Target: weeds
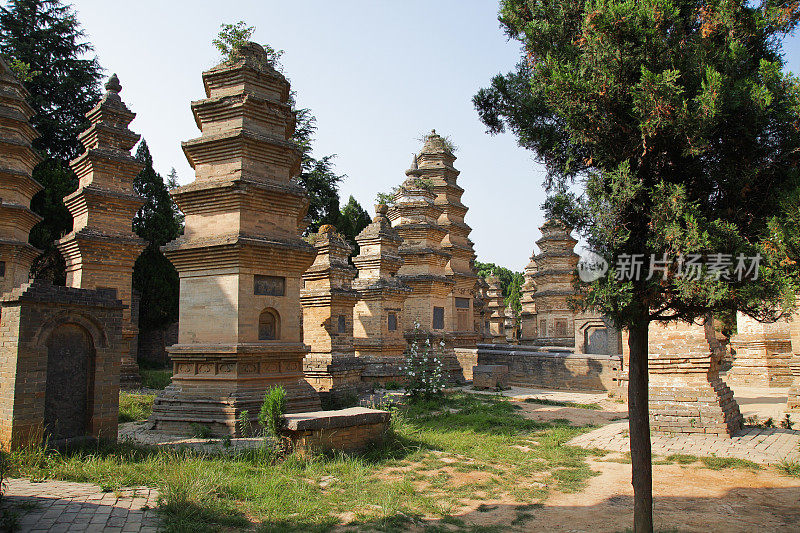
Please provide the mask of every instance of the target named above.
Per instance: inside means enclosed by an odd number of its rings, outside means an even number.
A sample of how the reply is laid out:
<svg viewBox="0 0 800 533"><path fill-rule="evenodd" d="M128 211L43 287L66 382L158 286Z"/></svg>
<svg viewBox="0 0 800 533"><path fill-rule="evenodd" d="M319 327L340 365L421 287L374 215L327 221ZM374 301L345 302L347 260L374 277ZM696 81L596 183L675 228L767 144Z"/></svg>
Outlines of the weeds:
<svg viewBox="0 0 800 533"><path fill-rule="evenodd" d="M601 406L596 403L580 403L565 401L558 401L546 399L534 398L528 398L524 400L527 403L538 404L550 406L570 407L591 410L600 410Z"/></svg>
<svg viewBox="0 0 800 533"><path fill-rule="evenodd" d="M145 420L151 415L153 402L156 395L120 391L119 396L119 410L118 419L120 423L131 422Z"/></svg>
<svg viewBox="0 0 800 533"><path fill-rule="evenodd" d="M789 476L796 477L800 478L800 462L784 460L779 463L776 466L780 471Z"/></svg>

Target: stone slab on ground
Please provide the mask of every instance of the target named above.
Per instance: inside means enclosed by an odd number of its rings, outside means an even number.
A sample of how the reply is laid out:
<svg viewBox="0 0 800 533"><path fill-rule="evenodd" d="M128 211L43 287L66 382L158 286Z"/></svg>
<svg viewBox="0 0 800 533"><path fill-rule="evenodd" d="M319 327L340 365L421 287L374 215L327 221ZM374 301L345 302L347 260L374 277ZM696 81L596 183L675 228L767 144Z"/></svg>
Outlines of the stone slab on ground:
<svg viewBox="0 0 800 533"><path fill-rule="evenodd" d="M119 424L119 440L141 445L188 448L198 452L226 454L237 452L246 449L256 449L264 445L264 439L260 437L240 438L233 438L229 440L217 437L206 438L188 437L150 429L152 425L148 421Z"/></svg>
<svg viewBox="0 0 800 533"><path fill-rule="evenodd" d="M52 480L34 483L27 479L8 479L2 506L4 512L15 512L18 516L18 532L57 532L78 531L89 532L120 531L135 533L156 533L160 525L155 509L157 505L158 493L155 489L144 487L123 488L113 492L103 492L99 485Z"/></svg>
<svg viewBox="0 0 800 533"><path fill-rule="evenodd" d="M800 431L777 428L746 427L729 438L700 434L674 434L652 433L651 438L653 456L681 454L703 457L737 458L763 464L774 464L783 461L800 461ZM594 448L623 453L630 451L630 441L628 435L628 420L617 421L572 439L566 444L586 448Z"/></svg>

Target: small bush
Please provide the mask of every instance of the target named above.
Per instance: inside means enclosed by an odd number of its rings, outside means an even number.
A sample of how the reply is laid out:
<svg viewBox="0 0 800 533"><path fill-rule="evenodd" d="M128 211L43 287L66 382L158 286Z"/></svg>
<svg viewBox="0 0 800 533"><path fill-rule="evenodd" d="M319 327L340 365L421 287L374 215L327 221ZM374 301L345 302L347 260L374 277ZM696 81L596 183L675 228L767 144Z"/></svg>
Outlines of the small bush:
<svg viewBox="0 0 800 533"><path fill-rule="evenodd" d="M265 394L259 415L259 423L264 429L266 436L278 437L282 426L286 407L286 390L281 386L276 387L271 387Z"/></svg>
<svg viewBox="0 0 800 533"><path fill-rule="evenodd" d="M237 420L237 428L238 432L241 437L249 437L253 436L253 429L248 409L241 411Z"/></svg>
<svg viewBox="0 0 800 533"><path fill-rule="evenodd" d="M442 396L446 383L443 366L444 342L432 343L431 338L424 333L419 323L415 323L411 342L408 349L405 365L402 370L406 375L406 395L413 400L428 400Z"/></svg>

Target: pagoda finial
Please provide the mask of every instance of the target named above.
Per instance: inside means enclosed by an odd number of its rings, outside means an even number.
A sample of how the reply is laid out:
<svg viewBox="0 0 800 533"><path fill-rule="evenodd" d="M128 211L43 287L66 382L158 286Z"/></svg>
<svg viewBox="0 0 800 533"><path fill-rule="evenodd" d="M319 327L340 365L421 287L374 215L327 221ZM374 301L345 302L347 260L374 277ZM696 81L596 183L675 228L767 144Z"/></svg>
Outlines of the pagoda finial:
<svg viewBox="0 0 800 533"><path fill-rule="evenodd" d="M436 130L434 129L431 130L431 135L436 135Z"/></svg>
<svg viewBox="0 0 800 533"><path fill-rule="evenodd" d="M412 162L411 169L413 170L417 170L418 168L418 161L417 163L418 158L417 154L412 154Z"/></svg>
<svg viewBox="0 0 800 533"><path fill-rule="evenodd" d="M105 85L105 90L116 93L120 93L122 89L119 79L115 72L109 79Z"/></svg>

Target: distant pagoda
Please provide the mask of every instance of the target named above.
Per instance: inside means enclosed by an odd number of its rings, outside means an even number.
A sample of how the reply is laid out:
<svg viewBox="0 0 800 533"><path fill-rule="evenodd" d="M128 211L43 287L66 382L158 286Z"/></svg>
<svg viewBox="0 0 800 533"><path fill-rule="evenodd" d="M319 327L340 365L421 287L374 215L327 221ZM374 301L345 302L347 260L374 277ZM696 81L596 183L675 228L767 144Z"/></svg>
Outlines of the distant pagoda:
<svg viewBox="0 0 800 533"><path fill-rule="evenodd" d="M366 364L362 377L363 381L385 384L390 381L400 381L402 374L400 367L404 359L403 355L407 344L402 333L406 326L402 321L404 303L412 289L398 278L397 274L404 262L398 252L402 239L387 217L388 209L386 205L377 205L375 218L356 238L361 253L352 260L358 269L358 276L352 284L360 295L354 310L354 339L356 355Z"/></svg>
<svg viewBox="0 0 800 533"><path fill-rule="evenodd" d="M31 177L33 168L42 160L31 147L32 142L39 134L30 126L29 120L35 113L25 100L30 95L13 74L5 61L0 56L0 151L5 155L0 161L0 295L28 282L31 265L40 252L27 242L32 227L42 219L30 210L31 199L43 187Z"/></svg>
<svg viewBox="0 0 800 533"><path fill-rule="evenodd" d="M338 234L332 225L322 225L317 234L312 234L312 243L317 251L316 260L303 275L304 287L300 293L303 310L303 328L304 342L312 349L304 360L304 377L319 392L335 396L358 391L361 386L361 374L364 364L355 357L353 341L353 310L359 295L352 287L352 281L358 271L347 262L352 249L342 235Z"/></svg>
<svg viewBox="0 0 800 533"><path fill-rule="evenodd" d="M469 238L472 229L464 222L468 208L460 201L465 190L456 183L460 172L452 166L456 158L453 154L445 139L433 131L426 136L424 146L412 163L412 168L407 171L405 175L429 181L436 196L435 205L442 210L436 222L447 232L441 243L441 248L451 255L446 267L446 274L454 283L451 297L448 305L446 329L449 333L454 346L475 347L480 334L474 328L474 300L476 293L476 282L478 278L474 265L476 256L473 243Z"/></svg>
<svg viewBox="0 0 800 533"><path fill-rule="evenodd" d="M138 326L132 319L132 277L134 265L146 243L134 233L132 228L133 218L144 202L134 191L133 181L143 165L129 153L139 139L139 135L129 130L128 126L136 115L128 109L119 96L122 86L114 73L105 85L106 91L97 105L86 114L91 126L78 137L86 150L69 164L79 180L78 190L63 199L73 218L73 231L55 243L66 262L67 286L88 289L114 289L124 306L122 336L127 351L122 356L120 382L122 387L135 387L141 383L136 361Z"/></svg>
<svg viewBox="0 0 800 533"><path fill-rule="evenodd" d="M490 275L486 280L488 287L486 294L488 298L487 308L489 312L489 330L491 337L491 342L497 344L506 344L507 340L505 330L505 310L506 306L504 300L502 292L502 286L499 278Z"/></svg>
<svg viewBox="0 0 800 533"><path fill-rule="evenodd" d="M185 234L162 248L179 272L181 282L178 344L168 349L175 368L171 384L155 402L153 419L156 430L190 432L194 424L206 425L216 434L234 434L237 419L245 409L255 419L268 386L282 385L287 391L287 411L294 412L318 409L321 403L315 390L303 379L303 359L310 349L303 343L301 298L302 274L313 262L317 251L301 238L308 206L307 194L297 180L300 170L301 150L290 140L296 124L290 105L290 83L273 68L263 47L251 41L240 48L241 59L220 64L203 73L206 98L192 103L192 110L203 135L181 144L197 180L172 192L176 202L186 216Z"/></svg>
<svg viewBox="0 0 800 533"><path fill-rule="evenodd" d="M537 317L536 306L534 296L536 288L535 276L538 270L535 259L535 250L524 270L524 281L521 290L521 303L520 324L521 331L520 340L522 344L536 341L538 334Z"/></svg>
<svg viewBox="0 0 800 533"><path fill-rule="evenodd" d="M536 291L531 295L538 322L536 344L544 346L575 346L575 312L570 309L568 300L576 294L573 284L574 275L580 257L573 251L577 241L571 235L571 228L557 220L549 220L540 229L543 237L537 241L540 253L532 258L537 270L529 276L535 284Z"/></svg>

